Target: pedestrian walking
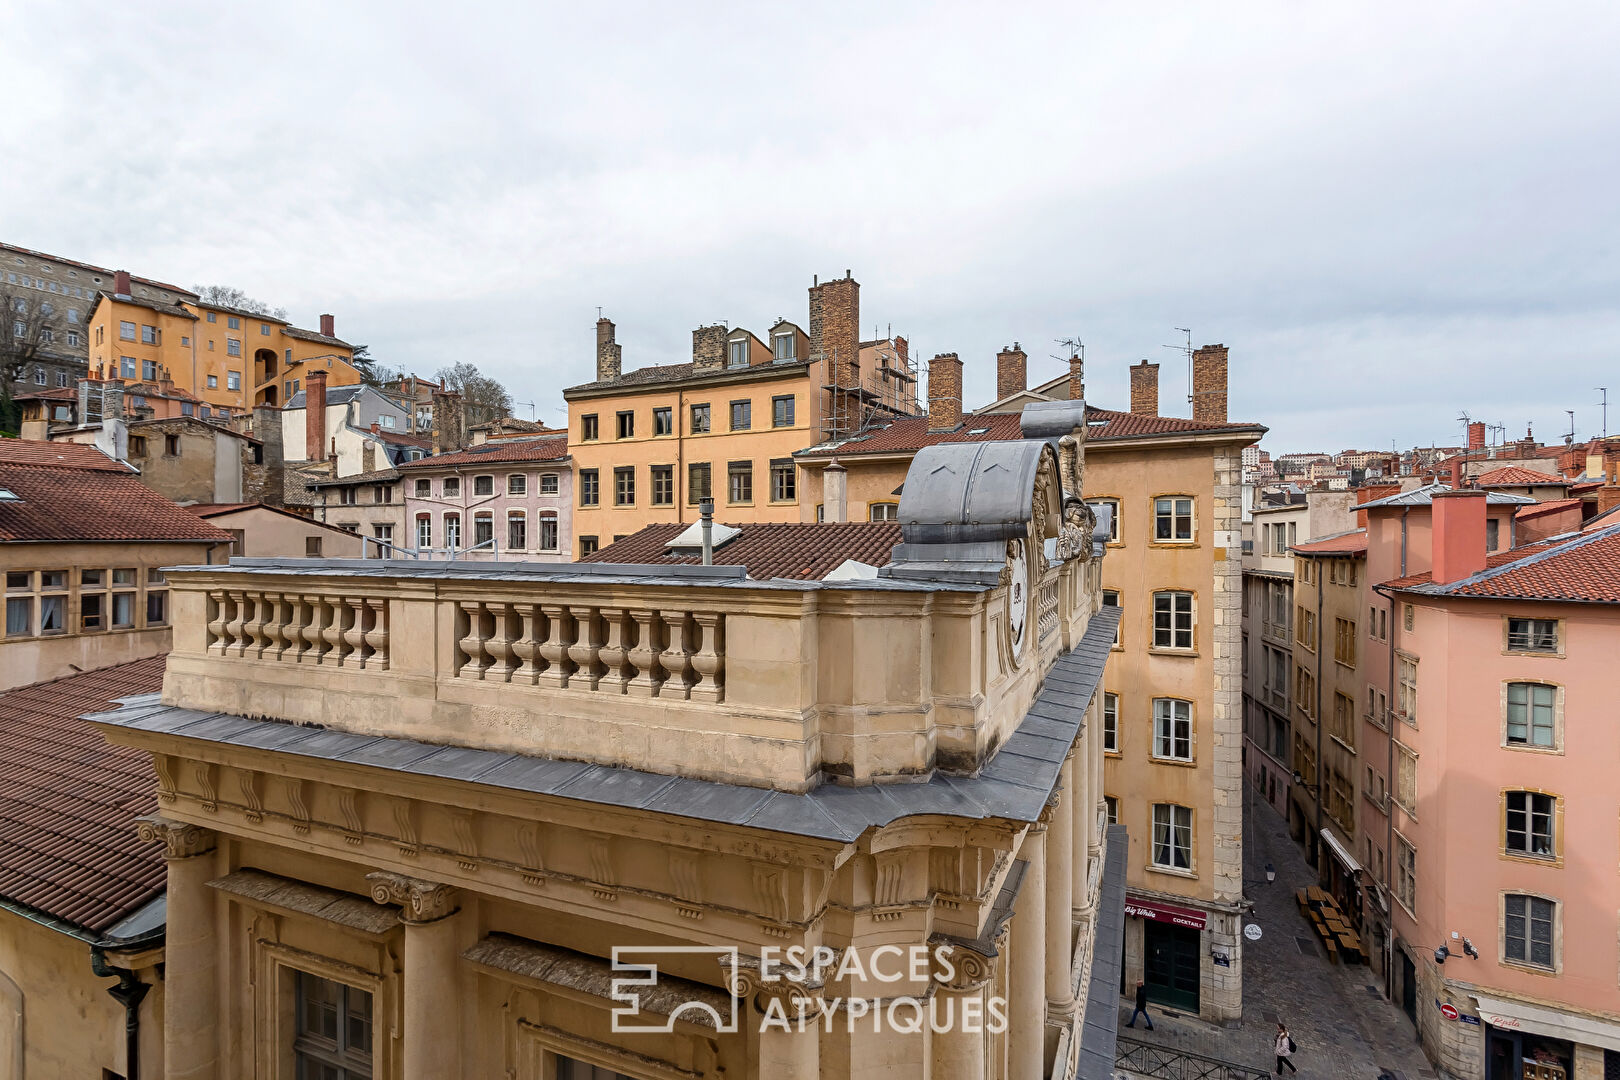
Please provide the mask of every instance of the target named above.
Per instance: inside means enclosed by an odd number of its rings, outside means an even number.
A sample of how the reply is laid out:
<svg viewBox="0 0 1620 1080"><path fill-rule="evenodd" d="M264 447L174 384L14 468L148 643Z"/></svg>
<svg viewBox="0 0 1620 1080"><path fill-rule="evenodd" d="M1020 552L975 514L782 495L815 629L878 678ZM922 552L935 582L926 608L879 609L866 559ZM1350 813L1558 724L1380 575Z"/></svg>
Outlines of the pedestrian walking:
<svg viewBox="0 0 1620 1080"><path fill-rule="evenodd" d="M1297 1073L1297 1068L1293 1065L1291 1058L1296 1048L1295 1044L1285 1024L1280 1021L1274 1047L1276 1058L1276 1075L1282 1076L1284 1065L1292 1073Z"/></svg>
<svg viewBox="0 0 1620 1080"><path fill-rule="evenodd" d="M1147 1030L1152 1031L1154 1027L1147 1010L1147 994L1144 981L1139 980L1136 988L1134 1008L1131 1018L1126 1026L1134 1028L1137 1017L1141 1016L1145 1022Z"/></svg>

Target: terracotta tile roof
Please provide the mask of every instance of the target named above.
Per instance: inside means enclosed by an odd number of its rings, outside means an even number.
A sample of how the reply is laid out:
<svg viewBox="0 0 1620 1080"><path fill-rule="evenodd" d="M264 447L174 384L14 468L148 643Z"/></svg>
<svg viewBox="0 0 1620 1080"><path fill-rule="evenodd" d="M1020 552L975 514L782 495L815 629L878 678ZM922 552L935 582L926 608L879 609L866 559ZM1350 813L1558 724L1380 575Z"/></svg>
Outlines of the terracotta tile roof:
<svg viewBox="0 0 1620 1080"><path fill-rule="evenodd" d="M1550 500L1538 503L1534 505L1521 507L1516 513L1516 517L1520 519L1531 518L1566 510L1572 508L1580 509L1584 501L1579 498L1566 498L1568 499Z"/></svg>
<svg viewBox="0 0 1620 1080"><path fill-rule="evenodd" d="M203 522L193 514L144 485L134 471L105 457L92 446L0 439L0 485L18 498L0 501L0 541L178 541L225 542L231 535ZM56 463L45 464L56 454Z"/></svg>
<svg viewBox="0 0 1620 1080"><path fill-rule="evenodd" d="M77 399L77 387L64 387L41 391L15 395L13 401L45 400L64 400L73 401Z"/></svg>
<svg viewBox="0 0 1620 1080"><path fill-rule="evenodd" d="M709 379L724 376L747 377L750 373L755 376L790 371L801 373L808 369L808 361L796 360L781 362L773 361L738 369L722 368L698 373L694 363L685 363L644 367L625 373L617 380L600 380L565 388L564 395L584 391L602 390L677 383L688 380Z"/></svg>
<svg viewBox="0 0 1620 1080"><path fill-rule="evenodd" d="M815 458L887 453L909 453L931 445L965 442L1018 440L1022 438L1019 414L998 413L994 414L969 414L959 428L944 432L929 432L927 416L896 419L882 427L834 446L818 446L799 452L794 456ZM1176 417L1150 416L1102 409L1088 406L1086 412L1088 427L1086 437L1088 443L1119 439L1163 436L1168 437L1227 431L1255 433L1256 438L1266 430L1262 425L1243 423L1211 423Z"/></svg>
<svg viewBox="0 0 1620 1080"><path fill-rule="evenodd" d="M14 439L0 439L0 466L41 466L93 470L117 473L132 473L130 467L107 456L93 445L77 443Z"/></svg>
<svg viewBox="0 0 1620 1080"><path fill-rule="evenodd" d="M1435 585L1429 572L1388 583L1388 587L1433 595L1574 602L1620 603L1620 524L1593 531L1572 534L1487 557L1485 571L1446 585Z"/></svg>
<svg viewBox="0 0 1620 1080"><path fill-rule="evenodd" d="M413 461L398 463L399 470L412 470L490 464L563 461L568 457L567 435L546 438L502 440L468 448L464 450L421 458Z"/></svg>
<svg viewBox="0 0 1620 1080"><path fill-rule="evenodd" d="M422 449L431 449L431 439L426 437L393 431L379 427L376 431L370 432L384 442L396 445L410 446Z"/></svg>
<svg viewBox="0 0 1620 1080"><path fill-rule="evenodd" d="M160 850L137 839L134 818L155 810L155 780L148 753L109 744L98 730L77 717L114 707L114 699L160 691L165 659L162 655L15 689L0 694L0 756L6 763L0 782L0 896L97 934L156 897L165 887L165 866Z"/></svg>
<svg viewBox="0 0 1620 1080"><path fill-rule="evenodd" d="M1505 486L1555 485L1562 486L1568 484L1564 478L1547 473L1543 473L1517 466L1508 466L1484 473L1476 478L1476 483L1482 487Z"/></svg>
<svg viewBox="0 0 1620 1080"><path fill-rule="evenodd" d="M352 485L361 485L397 481L401 475L395 468L387 468L336 478L312 480L307 485L311 489Z"/></svg>
<svg viewBox="0 0 1620 1080"><path fill-rule="evenodd" d="M1368 536L1365 529L1357 529L1312 540L1293 546L1290 551L1297 554L1317 556L1337 555L1341 556L1365 555L1368 547Z"/></svg>
<svg viewBox="0 0 1620 1080"><path fill-rule="evenodd" d="M743 565L754 580L777 578L820 580L848 559L874 566L888 564L893 547L901 541L901 526L894 522L850 522L842 523L759 523L738 525L739 534L712 553L715 565ZM700 564L699 555L666 556L666 546L691 524L668 523L651 525L580 560L584 562L663 564Z"/></svg>
<svg viewBox="0 0 1620 1080"><path fill-rule="evenodd" d="M300 340L325 344L352 350L353 346L337 337L324 335L314 331L307 330L289 325L284 325L281 331L285 336ZM256 318L263 318L260 316L252 316Z"/></svg>
<svg viewBox="0 0 1620 1080"><path fill-rule="evenodd" d="M144 308L159 313L193 321L197 321L200 317L183 307L181 301L165 303L145 298L129 296L118 297L105 289L97 293L98 298L92 309L92 318L95 310L99 307L101 300Z"/></svg>

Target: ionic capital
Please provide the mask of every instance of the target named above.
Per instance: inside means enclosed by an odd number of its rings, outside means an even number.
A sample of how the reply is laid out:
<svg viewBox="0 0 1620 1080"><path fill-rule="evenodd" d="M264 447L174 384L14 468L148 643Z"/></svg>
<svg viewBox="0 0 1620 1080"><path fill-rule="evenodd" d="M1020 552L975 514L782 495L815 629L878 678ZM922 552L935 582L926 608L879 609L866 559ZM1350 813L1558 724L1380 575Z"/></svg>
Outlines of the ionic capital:
<svg viewBox="0 0 1620 1080"><path fill-rule="evenodd" d="M429 923L452 914L456 909L457 890L451 886L385 871L377 871L366 875L367 881L371 883L371 897L378 904L397 904L401 906L401 918L408 923Z"/></svg>
<svg viewBox="0 0 1620 1080"><path fill-rule="evenodd" d="M763 973L760 958L736 955L734 965L730 956L720 958L726 985L733 996L750 1003L762 1014L770 1011L774 1000L777 1004L777 1011L800 1027L815 1021L826 1007L821 995L824 985L818 971L793 972L780 966L772 973Z"/></svg>
<svg viewBox="0 0 1620 1080"><path fill-rule="evenodd" d="M164 857L171 860L183 859L206 854L214 850L216 843L216 832L190 823L168 819L157 813L137 818L138 837L144 842L161 841L164 846Z"/></svg>
<svg viewBox="0 0 1620 1080"><path fill-rule="evenodd" d="M987 956L959 944L936 945L932 952L933 959L931 977L934 983L942 990L961 993L978 991L994 979L996 968L996 956Z"/></svg>

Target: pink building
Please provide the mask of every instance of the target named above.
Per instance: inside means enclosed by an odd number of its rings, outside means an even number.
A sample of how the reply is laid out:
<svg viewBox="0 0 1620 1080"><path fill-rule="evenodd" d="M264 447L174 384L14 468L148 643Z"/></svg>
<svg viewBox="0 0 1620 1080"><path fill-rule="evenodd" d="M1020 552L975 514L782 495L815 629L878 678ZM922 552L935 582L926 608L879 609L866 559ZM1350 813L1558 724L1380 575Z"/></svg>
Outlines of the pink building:
<svg viewBox="0 0 1620 1080"><path fill-rule="evenodd" d="M406 545L426 555L476 560L570 561L571 545L572 476L566 434L546 437L503 439L399 464L405 501Z"/></svg>
<svg viewBox="0 0 1620 1080"><path fill-rule="evenodd" d="M1367 769L1388 771L1388 798L1363 800L1363 823L1388 835L1386 860L1369 868L1387 887L1367 890L1389 919L1392 992L1415 1022L1428 1055L1450 1076L1506 1080L1597 1080L1620 1069L1620 809L1615 776L1620 757L1620 721L1614 671L1620 652L1620 524L1502 551L1514 510L1483 490L1438 490L1421 507L1369 502L1369 572L1376 585L1373 607L1387 609L1387 642L1368 640L1369 728L1383 734L1384 762L1368 752Z"/></svg>

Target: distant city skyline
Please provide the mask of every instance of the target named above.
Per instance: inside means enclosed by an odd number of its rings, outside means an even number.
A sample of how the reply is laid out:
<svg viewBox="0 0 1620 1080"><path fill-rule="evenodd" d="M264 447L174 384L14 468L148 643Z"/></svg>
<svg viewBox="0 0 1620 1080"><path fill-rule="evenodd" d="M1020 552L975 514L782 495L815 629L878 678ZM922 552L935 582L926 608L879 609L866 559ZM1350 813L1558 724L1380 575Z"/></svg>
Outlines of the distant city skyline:
<svg viewBox="0 0 1620 1080"><path fill-rule="evenodd" d="M422 374L467 359L503 381L535 419L560 421L562 387L589 380L597 306L618 323L626 369L690 360L690 329L720 320L761 331L780 315L802 322L810 280L854 270L868 323L910 337L916 357L960 353L968 402L991 400L995 351L1016 338L1030 354L1031 383L1062 373L1060 338L1087 343L1089 397L1102 407L1127 408L1126 367L1145 356L1160 363L1163 411L1186 414L1180 327L1231 348L1230 416L1268 424L1267 449L1445 443L1461 410L1548 441L1600 433L1599 385L1620 400L1620 211L1611 195L1620 155L1620 10L1608 5L1247 6L1136 17L1058 6L983 16L975 5L832 6L812 21L799 8L469 9L393 19L380 7L245 9L183 3L160 23L143 10L66 3L15 12L0 49L15 94L0 199L3 240L164 280L238 285L308 326L324 310L382 363ZM254 41L254 62L218 44Z"/></svg>

